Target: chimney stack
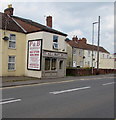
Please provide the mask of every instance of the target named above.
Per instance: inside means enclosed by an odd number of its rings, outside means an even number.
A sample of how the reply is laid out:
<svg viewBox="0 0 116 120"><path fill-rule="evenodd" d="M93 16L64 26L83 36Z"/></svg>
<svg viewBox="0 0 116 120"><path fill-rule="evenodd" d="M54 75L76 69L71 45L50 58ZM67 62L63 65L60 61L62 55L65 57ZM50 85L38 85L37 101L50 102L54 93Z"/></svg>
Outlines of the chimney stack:
<svg viewBox="0 0 116 120"><path fill-rule="evenodd" d="M72 40L76 42L78 42L78 37L77 36L73 36Z"/></svg>
<svg viewBox="0 0 116 120"><path fill-rule="evenodd" d="M78 42L81 44L87 44L87 39L86 38L82 38L81 40L80 38Z"/></svg>
<svg viewBox="0 0 116 120"><path fill-rule="evenodd" d="M13 14L14 8L12 8L12 4L8 5L8 8L5 9L4 12L4 13L9 15L10 16L14 15Z"/></svg>
<svg viewBox="0 0 116 120"><path fill-rule="evenodd" d="M46 21L47 26L52 28L52 16L47 16Z"/></svg>

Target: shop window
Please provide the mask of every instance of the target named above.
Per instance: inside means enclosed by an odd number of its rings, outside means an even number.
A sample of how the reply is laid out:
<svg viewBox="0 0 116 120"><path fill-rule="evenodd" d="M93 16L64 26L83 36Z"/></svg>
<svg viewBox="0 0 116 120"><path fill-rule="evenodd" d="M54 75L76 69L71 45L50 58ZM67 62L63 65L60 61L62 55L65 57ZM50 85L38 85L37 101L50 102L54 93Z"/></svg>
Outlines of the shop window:
<svg viewBox="0 0 116 120"><path fill-rule="evenodd" d="M63 63L62 59L59 63L59 69L62 69L63 67Z"/></svg>
<svg viewBox="0 0 116 120"><path fill-rule="evenodd" d="M49 58L45 58L45 70L56 70L56 64L57 60L55 59Z"/></svg>
<svg viewBox="0 0 116 120"><path fill-rule="evenodd" d="M51 62L51 70L56 70L56 59L52 59Z"/></svg>
<svg viewBox="0 0 116 120"><path fill-rule="evenodd" d="M45 70L50 70L50 58L45 58Z"/></svg>
<svg viewBox="0 0 116 120"><path fill-rule="evenodd" d="M11 48L15 49L16 47L16 35L14 34L10 34L9 44L9 48Z"/></svg>
<svg viewBox="0 0 116 120"><path fill-rule="evenodd" d="M8 61L8 70L15 70L15 56L9 56Z"/></svg>

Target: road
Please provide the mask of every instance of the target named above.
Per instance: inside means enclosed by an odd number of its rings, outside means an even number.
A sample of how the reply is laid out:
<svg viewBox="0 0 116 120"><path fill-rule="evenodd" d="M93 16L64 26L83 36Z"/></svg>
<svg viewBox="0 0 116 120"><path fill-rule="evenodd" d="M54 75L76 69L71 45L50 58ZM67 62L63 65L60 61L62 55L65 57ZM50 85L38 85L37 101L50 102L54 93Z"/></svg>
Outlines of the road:
<svg viewBox="0 0 116 120"><path fill-rule="evenodd" d="M2 91L3 97L1 101L0 99L0 103L2 106L3 111L2 112L3 118L114 118L114 84L115 84L114 80L114 76L105 75L103 76L95 76L78 79L71 80L49 83L40 84L23 86L17 87L13 87L3 88Z"/></svg>

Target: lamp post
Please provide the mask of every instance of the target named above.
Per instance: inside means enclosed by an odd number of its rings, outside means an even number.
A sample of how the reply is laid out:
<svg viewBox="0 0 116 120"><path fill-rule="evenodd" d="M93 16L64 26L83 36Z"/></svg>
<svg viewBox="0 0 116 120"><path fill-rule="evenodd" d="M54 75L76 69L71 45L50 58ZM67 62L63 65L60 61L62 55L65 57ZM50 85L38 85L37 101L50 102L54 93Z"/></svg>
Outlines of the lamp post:
<svg viewBox="0 0 116 120"><path fill-rule="evenodd" d="M98 71L99 73L99 49L100 37L100 15L98 18L98 38L97 51L97 72L99 75Z"/></svg>
<svg viewBox="0 0 116 120"><path fill-rule="evenodd" d="M94 43L94 25L98 23L99 22L94 22L92 25L92 75L93 73L93 55L94 45L93 47Z"/></svg>

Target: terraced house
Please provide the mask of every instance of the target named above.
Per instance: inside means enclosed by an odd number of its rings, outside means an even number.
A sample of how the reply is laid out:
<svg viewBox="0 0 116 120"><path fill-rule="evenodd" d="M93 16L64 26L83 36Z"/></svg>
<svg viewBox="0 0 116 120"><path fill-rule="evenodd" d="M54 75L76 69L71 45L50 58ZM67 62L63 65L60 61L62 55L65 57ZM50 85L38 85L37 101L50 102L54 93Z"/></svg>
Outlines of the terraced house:
<svg viewBox="0 0 116 120"><path fill-rule="evenodd" d="M72 40L65 41L67 42L67 50L68 54L67 63L67 67L92 67L92 61L93 63L93 67L96 68L97 68L97 47L96 45L92 45L87 43L87 39L86 38L78 39L77 36L73 36ZM99 49L99 68L104 69L114 69L114 58L113 60L112 56L107 50L100 46ZM93 62L92 59L92 51L93 53Z"/></svg>
<svg viewBox="0 0 116 120"><path fill-rule="evenodd" d="M52 28L52 16L48 16L46 19L46 26L38 23L31 20L19 17L13 15L14 7L13 9L11 5L10 4L8 8L4 10L4 14L0 12L0 19L2 20L0 26L0 59L1 57L0 61L0 76L28 76L41 78L44 77L64 77L66 74L66 60L67 56L66 49L66 43L65 41L67 34L61 32Z"/></svg>

